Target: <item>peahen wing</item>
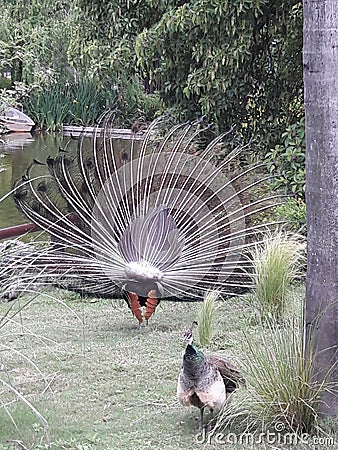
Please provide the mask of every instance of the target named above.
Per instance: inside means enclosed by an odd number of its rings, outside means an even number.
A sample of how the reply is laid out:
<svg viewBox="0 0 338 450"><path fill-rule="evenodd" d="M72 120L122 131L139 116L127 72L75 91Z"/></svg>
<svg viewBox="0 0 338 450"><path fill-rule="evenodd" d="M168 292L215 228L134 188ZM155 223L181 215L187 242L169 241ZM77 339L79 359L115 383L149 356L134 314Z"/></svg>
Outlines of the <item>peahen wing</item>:
<svg viewBox="0 0 338 450"><path fill-rule="evenodd" d="M244 377L238 369L231 363L223 358L215 356L208 356L208 363L216 367L220 373L223 379L227 392L233 392L240 385L246 385L246 381Z"/></svg>

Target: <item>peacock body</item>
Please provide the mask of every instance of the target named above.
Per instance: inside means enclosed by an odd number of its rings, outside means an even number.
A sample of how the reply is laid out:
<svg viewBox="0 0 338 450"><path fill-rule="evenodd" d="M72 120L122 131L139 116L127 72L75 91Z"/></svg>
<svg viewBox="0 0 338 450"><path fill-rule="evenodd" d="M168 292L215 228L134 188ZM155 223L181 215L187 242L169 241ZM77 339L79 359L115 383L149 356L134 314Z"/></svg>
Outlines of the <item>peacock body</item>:
<svg viewBox="0 0 338 450"><path fill-rule="evenodd" d="M223 135L205 144L205 133L208 128L200 122L175 125L168 129L168 124L163 118L153 122L141 137L131 139L129 149L122 148L112 134L114 123L114 113L107 112L90 140L82 136L73 147L70 140L55 158L47 158L48 175L41 174L41 164L35 160L15 187L15 200L18 207L30 220L50 236L50 244L37 248L35 253L14 263L21 276L43 286L51 283L105 297L124 297L141 325L143 318L141 307L146 307L145 320L149 319L161 299L182 300L202 300L205 291L216 288L229 295L249 286L247 274L248 260L243 256L263 225L254 224L253 217L271 206L272 197L262 199L249 193L269 177L260 174L258 178L252 176L263 165L241 166L238 162L244 148L236 146L219 154Z"/></svg>

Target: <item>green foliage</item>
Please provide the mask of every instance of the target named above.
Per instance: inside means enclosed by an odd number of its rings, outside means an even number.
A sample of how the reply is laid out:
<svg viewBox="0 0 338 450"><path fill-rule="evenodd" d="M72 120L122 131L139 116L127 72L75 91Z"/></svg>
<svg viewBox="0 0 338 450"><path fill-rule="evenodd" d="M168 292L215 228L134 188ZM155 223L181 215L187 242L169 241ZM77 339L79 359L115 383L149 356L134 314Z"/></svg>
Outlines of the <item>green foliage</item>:
<svg viewBox="0 0 338 450"><path fill-rule="evenodd" d="M279 0L274 3L264 0L218 0L211 2L204 0L148 0L142 3L136 0L104 2L81 0L74 3L69 0L35 0L31 2L6 0L0 20L0 71L11 71L13 82L18 80L42 89L46 85L69 82L77 72L80 78L94 78L100 81L99 90L106 89L106 106L110 106L112 86L119 86L119 91L125 93L135 79L142 89L138 92L152 93L157 90L166 107L177 110L181 118L205 115L223 130L235 123L240 134L254 138L259 148L274 148L283 129L296 120L296 112L289 106L302 99L302 74L301 55L302 13L301 2L296 0ZM155 114L155 108L163 108L158 95L146 99L138 93L136 108L127 96L128 106L122 113L130 121L136 116L144 115L146 120ZM87 116L83 110L77 116Z"/></svg>
<svg viewBox="0 0 338 450"><path fill-rule="evenodd" d="M13 81L38 84L53 79L67 79L72 70L69 64L67 54L74 26L77 20L76 16L77 10L73 3L61 0L33 0L29 2L22 0L15 1L6 0L2 6L0 21L0 71L10 71Z"/></svg>
<svg viewBox="0 0 338 450"><path fill-rule="evenodd" d="M5 77L1 76L0 77L0 92L3 89L8 89L10 88L12 83L11 84L11 80Z"/></svg>
<svg viewBox="0 0 338 450"><path fill-rule="evenodd" d="M22 83L14 82L13 86L9 89L3 88L5 89L0 89L0 112L9 106L21 108L24 101L28 98L29 94L29 89Z"/></svg>
<svg viewBox="0 0 338 450"><path fill-rule="evenodd" d="M16 100L12 93L10 92L6 89L2 89L1 91L0 89L0 112L1 112L5 109L10 106L15 106L16 104Z"/></svg>
<svg viewBox="0 0 338 450"><path fill-rule="evenodd" d="M141 2L137 0L101 2L97 1L79 0L78 4L81 11L81 24L73 41L70 53L71 58L76 66L86 66L91 74L99 75L102 80L110 77L115 82L138 75L141 80L147 77L148 69L139 70L134 49L135 40L139 33L157 23L168 8L180 2L171 0L167 1L161 0L150 0Z"/></svg>
<svg viewBox="0 0 338 450"><path fill-rule="evenodd" d="M306 223L306 205L304 201L300 198L297 199L293 198L289 198L284 202L274 208L272 216L273 219L279 221L286 221L285 228L289 231L299 233L306 235L307 230Z"/></svg>
<svg viewBox="0 0 338 450"><path fill-rule="evenodd" d="M32 94L26 105L27 110L30 116L39 127L52 131L58 130L69 114L69 110L71 103L69 90L57 84L42 91L38 91Z"/></svg>
<svg viewBox="0 0 338 450"><path fill-rule="evenodd" d="M100 74L101 79L110 79L119 84L120 80L136 76L143 82L146 90L157 89L167 108L178 110L181 119L204 115L224 130L236 122L238 131L246 137L253 136L259 148L275 146L282 131L298 113L290 106L302 99L302 5L300 1L285 0L272 3L265 0L235 0L210 2L206 0L174 1L165 2L161 0L141 2L133 1L123 2L119 0L109 3L80 0L79 5L85 21L72 51L74 61L86 66L91 73ZM77 55L81 55L82 60L78 62Z"/></svg>
<svg viewBox="0 0 338 450"><path fill-rule="evenodd" d="M257 142L273 143L279 134L284 122L288 123L293 114L288 106L302 96L302 11L301 2L287 1L269 2L265 0L236 0L222 1L193 0L186 2L182 2L167 10L155 25L143 31L136 40L136 51L141 68L149 70L151 77L161 88L161 93L167 105L176 105L184 116L203 115L217 123L221 129L228 129L234 122L244 134L254 136Z"/></svg>
<svg viewBox="0 0 338 450"><path fill-rule="evenodd" d="M118 113L117 118L124 125L128 124L131 126L135 120L147 121L151 121L164 111L164 105L158 93L148 94L144 91L143 87L138 78L136 76L129 80L123 80L118 87L118 92L117 90L118 97L116 103Z"/></svg>
<svg viewBox="0 0 338 450"><path fill-rule="evenodd" d="M144 117L147 121L151 121L155 119L159 115L163 114L166 109L162 100L158 92L150 94L145 94L141 97L141 101L140 108Z"/></svg>
<svg viewBox="0 0 338 450"><path fill-rule="evenodd" d="M98 117L104 106L104 100L98 88L96 79L85 79L75 83L70 86L73 97L72 103L69 109L69 116L67 119L67 123L72 123L86 125L93 124L96 118Z"/></svg>
<svg viewBox="0 0 338 450"><path fill-rule="evenodd" d="M34 90L25 104L28 113L40 127L53 131L60 129L62 124L70 124L93 125L104 109L108 107L115 107L117 111L116 121L125 127L128 123L131 126L135 120L150 121L164 109L159 96L155 94L147 95L142 88L137 77L124 85L126 87L117 86L114 90L109 86L105 86L96 78L82 79L77 82L54 83Z"/></svg>
<svg viewBox="0 0 338 450"><path fill-rule="evenodd" d="M32 93L26 104L26 107L29 114L40 127L53 131L60 129L61 125L65 123L72 124L93 125L96 118L98 117L105 105L100 91L97 87L97 81L93 79L85 79L79 82L63 83L55 83L50 85L45 88L41 88Z"/></svg>
<svg viewBox="0 0 338 450"><path fill-rule="evenodd" d="M276 181L274 185L275 188L284 187L288 193L292 193L303 199L305 195L305 156L306 152L305 137L305 118L301 118L298 122L287 127L285 131L281 136L281 143L277 145L267 153L266 158L270 172L276 174Z"/></svg>
<svg viewBox="0 0 338 450"><path fill-rule="evenodd" d="M291 283L299 272L300 265L304 262L305 242L302 236L295 234L288 234L282 231L278 231L273 234L266 235L262 241L262 243L256 244L251 254L253 265L253 271L252 276L255 286L255 292L254 294L257 307L263 320L271 319L279 321L283 316L287 307Z"/></svg>

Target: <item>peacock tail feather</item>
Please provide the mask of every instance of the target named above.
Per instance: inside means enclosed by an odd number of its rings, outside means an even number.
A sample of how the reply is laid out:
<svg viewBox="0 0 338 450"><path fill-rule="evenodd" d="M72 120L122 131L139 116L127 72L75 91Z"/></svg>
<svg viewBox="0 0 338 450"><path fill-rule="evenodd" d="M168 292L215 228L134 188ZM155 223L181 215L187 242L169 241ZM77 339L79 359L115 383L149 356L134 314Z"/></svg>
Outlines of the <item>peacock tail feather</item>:
<svg viewBox="0 0 338 450"><path fill-rule="evenodd" d="M163 118L154 121L143 134L141 140L132 137L128 151L120 147L118 141L112 137L114 113L106 112L91 139L82 136L75 147L69 143L54 158L47 158L48 175L41 173L41 163L34 161L22 179L16 183L14 199L19 209L34 223L50 235L50 245L35 246L34 251L18 258L13 264L27 283L34 276L35 283L43 285L54 283L105 296L117 296L122 288L147 297L149 292L156 290L156 295L165 298L202 300L204 293L211 289L219 289L227 295L252 286L247 272L251 265L246 255L250 247L260 239L260 231L270 224L255 223L255 217L277 203L278 196L257 196L258 186L266 183L270 176L263 173L264 164L243 164L241 159L247 147L235 146L227 151L222 144L225 134L205 143L208 126L200 121L175 125L168 129L168 121ZM156 306L154 300L149 299L147 307L150 314Z"/></svg>

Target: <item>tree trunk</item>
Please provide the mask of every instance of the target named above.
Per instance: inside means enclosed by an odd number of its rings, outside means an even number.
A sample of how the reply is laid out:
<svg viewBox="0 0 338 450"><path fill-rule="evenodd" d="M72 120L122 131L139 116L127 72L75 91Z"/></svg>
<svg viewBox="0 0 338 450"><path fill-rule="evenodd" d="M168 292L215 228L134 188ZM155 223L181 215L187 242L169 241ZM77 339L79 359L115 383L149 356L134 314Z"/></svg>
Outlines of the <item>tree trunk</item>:
<svg viewBox="0 0 338 450"><path fill-rule="evenodd" d="M314 377L319 381L323 380L333 364L337 364L331 375L331 380L337 381L338 305L338 227L337 223L338 211L337 201L338 197L338 78L338 13L337 0L303 0L304 12L304 46L303 50L306 129L306 193L308 236L308 258L306 292L306 316L308 337L315 331L314 340L316 352L314 367ZM320 412L322 416L336 416L338 412L338 398L331 392L325 391L321 399ZM321 320L316 322L320 315Z"/></svg>

